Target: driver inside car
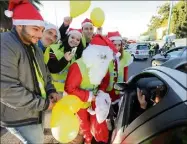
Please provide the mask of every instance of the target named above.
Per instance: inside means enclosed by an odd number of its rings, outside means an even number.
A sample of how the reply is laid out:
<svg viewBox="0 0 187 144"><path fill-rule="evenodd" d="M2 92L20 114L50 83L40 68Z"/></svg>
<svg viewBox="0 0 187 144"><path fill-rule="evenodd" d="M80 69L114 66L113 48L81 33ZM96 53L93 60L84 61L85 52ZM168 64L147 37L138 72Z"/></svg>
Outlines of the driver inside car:
<svg viewBox="0 0 187 144"><path fill-rule="evenodd" d="M164 97L166 90L166 88L163 83L159 80L151 78L144 78L139 81L136 86L136 93L134 101L133 99L133 103L132 114L130 120L131 122L148 109L152 107L158 103L159 103L162 98Z"/></svg>

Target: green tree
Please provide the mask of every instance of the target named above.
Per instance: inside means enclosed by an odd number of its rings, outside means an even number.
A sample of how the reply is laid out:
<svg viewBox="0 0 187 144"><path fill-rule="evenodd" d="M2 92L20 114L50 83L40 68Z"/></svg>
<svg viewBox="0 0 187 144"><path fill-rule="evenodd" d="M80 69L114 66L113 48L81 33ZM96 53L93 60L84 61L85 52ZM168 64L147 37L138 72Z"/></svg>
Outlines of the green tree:
<svg viewBox="0 0 187 144"><path fill-rule="evenodd" d="M8 9L8 5L9 1L8 1L2 0L4 1L0 1L0 17L1 15L0 24L0 32L6 31L11 29L12 27L12 22L11 18L9 18L4 15L4 11ZM30 0L30 1L39 11L39 7L38 6L42 5L40 1L38 0Z"/></svg>
<svg viewBox="0 0 187 144"><path fill-rule="evenodd" d="M187 37L187 2L183 0L178 2L173 6L172 15L170 29L170 33L174 33L178 36L176 37L179 38ZM151 20L150 21L150 25L148 26L148 30L141 35L146 35L154 31L158 28L167 26L168 22L169 13L170 9L170 3L166 2L168 3L166 3L159 7L158 13L157 15L159 16L152 16Z"/></svg>

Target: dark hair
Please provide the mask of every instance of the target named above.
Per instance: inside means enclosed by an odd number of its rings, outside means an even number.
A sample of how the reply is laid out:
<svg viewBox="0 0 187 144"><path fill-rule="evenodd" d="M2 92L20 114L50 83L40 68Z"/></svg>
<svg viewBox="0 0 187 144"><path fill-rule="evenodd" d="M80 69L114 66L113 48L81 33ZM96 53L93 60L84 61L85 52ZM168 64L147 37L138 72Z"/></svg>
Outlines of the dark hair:
<svg viewBox="0 0 187 144"><path fill-rule="evenodd" d="M70 46L68 42L69 36L70 35L66 36L64 40L62 42L62 46L64 46L64 53L72 50L73 47ZM82 53L84 49L84 47L82 43L82 39L80 39L80 43L77 48L76 55L76 59L79 59L82 55Z"/></svg>

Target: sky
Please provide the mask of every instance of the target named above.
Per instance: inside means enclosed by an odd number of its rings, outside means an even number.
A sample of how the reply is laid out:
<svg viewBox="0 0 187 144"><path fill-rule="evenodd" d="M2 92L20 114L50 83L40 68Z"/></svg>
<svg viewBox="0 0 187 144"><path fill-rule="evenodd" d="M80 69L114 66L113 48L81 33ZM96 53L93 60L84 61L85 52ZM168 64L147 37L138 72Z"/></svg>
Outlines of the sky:
<svg viewBox="0 0 187 144"><path fill-rule="evenodd" d="M118 30L121 34L123 37L132 38L136 39L140 34L146 31L147 27L152 16L157 14L158 6L159 6L163 4L168 1L91 1L91 5L90 7L86 12L79 16L73 19L72 23L70 27L75 28L81 28L81 22L86 18L90 18L90 14L93 9L97 7L99 7L104 11L105 15L105 21L102 27L103 27L103 32L106 33L109 31L114 31ZM52 23L57 25L59 27L63 22L64 17L70 15L69 1L42 1L43 6L40 7L40 11L45 20Z"/></svg>

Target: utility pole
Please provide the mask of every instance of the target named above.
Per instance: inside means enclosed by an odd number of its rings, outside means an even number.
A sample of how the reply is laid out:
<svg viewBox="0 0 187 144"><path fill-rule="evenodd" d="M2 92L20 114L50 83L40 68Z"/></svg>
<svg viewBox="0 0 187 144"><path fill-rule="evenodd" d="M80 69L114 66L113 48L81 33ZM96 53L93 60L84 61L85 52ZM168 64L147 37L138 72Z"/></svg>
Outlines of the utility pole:
<svg viewBox="0 0 187 144"><path fill-rule="evenodd" d="M170 31L168 30L170 30L170 26L172 14L173 5L173 1L170 1L170 9L168 21L167 31L166 36L168 36Z"/></svg>

